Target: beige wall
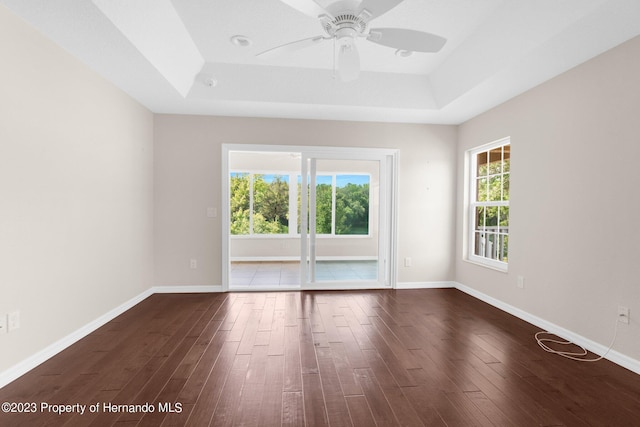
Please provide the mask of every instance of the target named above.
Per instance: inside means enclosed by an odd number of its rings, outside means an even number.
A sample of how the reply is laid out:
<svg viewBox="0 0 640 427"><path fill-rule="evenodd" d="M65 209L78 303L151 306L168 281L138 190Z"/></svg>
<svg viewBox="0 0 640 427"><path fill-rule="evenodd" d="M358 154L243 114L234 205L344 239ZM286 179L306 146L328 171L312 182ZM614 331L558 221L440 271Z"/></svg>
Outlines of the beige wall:
<svg viewBox="0 0 640 427"><path fill-rule="evenodd" d="M156 285L221 285L221 218L206 218L206 207L221 207L221 144L256 144L367 147L400 149L399 182L399 211L398 232L399 282L449 281L453 278L455 163L457 130L455 126L388 124L303 120L263 119L167 115L157 115L155 119L155 251ZM403 257L413 257L413 267L403 267ZM188 261L193 258L198 260L198 269L190 269Z"/></svg>
<svg viewBox="0 0 640 427"><path fill-rule="evenodd" d="M640 361L640 262L640 223L638 219L640 204L640 119L640 38L636 38L460 126L458 154L458 206L456 279L461 283L606 346L612 340L618 305L630 306L632 324L620 327L615 349ZM511 202L509 272L504 274L463 261L463 158L466 149L510 135L512 145ZM516 285L517 275L525 276L525 289L519 289Z"/></svg>
<svg viewBox="0 0 640 427"><path fill-rule="evenodd" d="M21 311L21 329L0 336L0 374L12 366L89 323L149 288L152 280L152 207L153 115L112 85L106 82L0 5L0 316L15 310Z"/></svg>

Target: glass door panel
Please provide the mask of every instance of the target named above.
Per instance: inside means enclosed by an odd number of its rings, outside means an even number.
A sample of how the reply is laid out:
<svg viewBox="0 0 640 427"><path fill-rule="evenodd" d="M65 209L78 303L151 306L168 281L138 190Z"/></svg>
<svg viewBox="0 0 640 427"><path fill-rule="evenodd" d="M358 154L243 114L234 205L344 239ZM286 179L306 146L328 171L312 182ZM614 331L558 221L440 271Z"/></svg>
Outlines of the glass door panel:
<svg viewBox="0 0 640 427"><path fill-rule="evenodd" d="M228 216L228 282L230 290L293 289L299 288L301 283L299 263L300 257L300 238L297 226L298 221L295 206L299 198L297 180L300 176L300 153L291 151L233 150L228 153L228 173L226 174L229 205Z"/></svg>
<svg viewBox="0 0 640 427"><path fill-rule="evenodd" d="M339 155L303 153L301 184L301 231L302 257L301 268L304 288L342 287L382 287L388 285L387 247L388 219L386 214L386 158L362 158L356 155L349 158Z"/></svg>

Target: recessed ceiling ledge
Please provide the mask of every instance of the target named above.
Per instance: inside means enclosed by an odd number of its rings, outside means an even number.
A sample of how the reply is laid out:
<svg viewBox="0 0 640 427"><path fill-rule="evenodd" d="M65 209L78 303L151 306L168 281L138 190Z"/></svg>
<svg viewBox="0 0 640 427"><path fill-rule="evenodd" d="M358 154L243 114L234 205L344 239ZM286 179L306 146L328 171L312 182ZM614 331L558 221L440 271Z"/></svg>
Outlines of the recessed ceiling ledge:
<svg viewBox="0 0 640 427"><path fill-rule="evenodd" d="M191 89L195 77L206 63L170 0L139 0L133 1L91 0L96 6L161 74L181 96L186 97Z"/></svg>

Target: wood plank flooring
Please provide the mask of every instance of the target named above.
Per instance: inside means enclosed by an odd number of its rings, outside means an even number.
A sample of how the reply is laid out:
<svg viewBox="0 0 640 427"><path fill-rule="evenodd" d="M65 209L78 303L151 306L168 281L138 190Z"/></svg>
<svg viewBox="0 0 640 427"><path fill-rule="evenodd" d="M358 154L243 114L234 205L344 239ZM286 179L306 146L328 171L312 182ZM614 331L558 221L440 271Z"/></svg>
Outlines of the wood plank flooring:
<svg viewBox="0 0 640 427"><path fill-rule="evenodd" d="M34 413L0 413L0 426L376 426L640 426L640 376L608 362L578 363L543 352L533 338L536 328L454 289L406 290L200 294L155 294L0 391L0 402L36 403ZM41 405L79 405L65 408L72 413L59 414ZM76 413L85 404L85 414Z"/></svg>

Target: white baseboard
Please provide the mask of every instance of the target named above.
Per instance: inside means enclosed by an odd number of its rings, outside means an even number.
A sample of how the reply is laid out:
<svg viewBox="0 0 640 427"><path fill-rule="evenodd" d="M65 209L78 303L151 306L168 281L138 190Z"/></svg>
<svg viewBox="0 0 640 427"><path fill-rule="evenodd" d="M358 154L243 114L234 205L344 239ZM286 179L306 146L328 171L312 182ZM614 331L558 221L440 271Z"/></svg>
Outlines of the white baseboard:
<svg viewBox="0 0 640 427"><path fill-rule="evenodd" d="M223 291L222 287L221 285L213 286L215 285L207 286L203 285L201 286L156 286L151 289L152 293L218 293Z"/></svg>
<svg viewBox="0 0 640 427"><path fill-rule="evenodd" d="M607 346L593 341L589 339L518 308L510 305L462 284L453 282L456 289L468 294L501 310L513 315L546 331L579 345L592 352L599 355L603 355L607 350ZM618 352L614 350L610 350L604 357L606 359L640 375L640 361Z"/></svg>
<svg viewBox="0 0 640 427"><path fill-rule="evenodd" d="M396 289L424 289L447 288L454 288L455 286L454 282L446 281L436 281L432 282L398 282L396 285Z"/></svg>
<svg viewBox="0 0 640 427"><path fill-rule="evenodd" d="M0 374L0 389L57 354L131 308L153 294L153 290L151 288L138 295L122 304L82 327L57 341Z"/></svg>

